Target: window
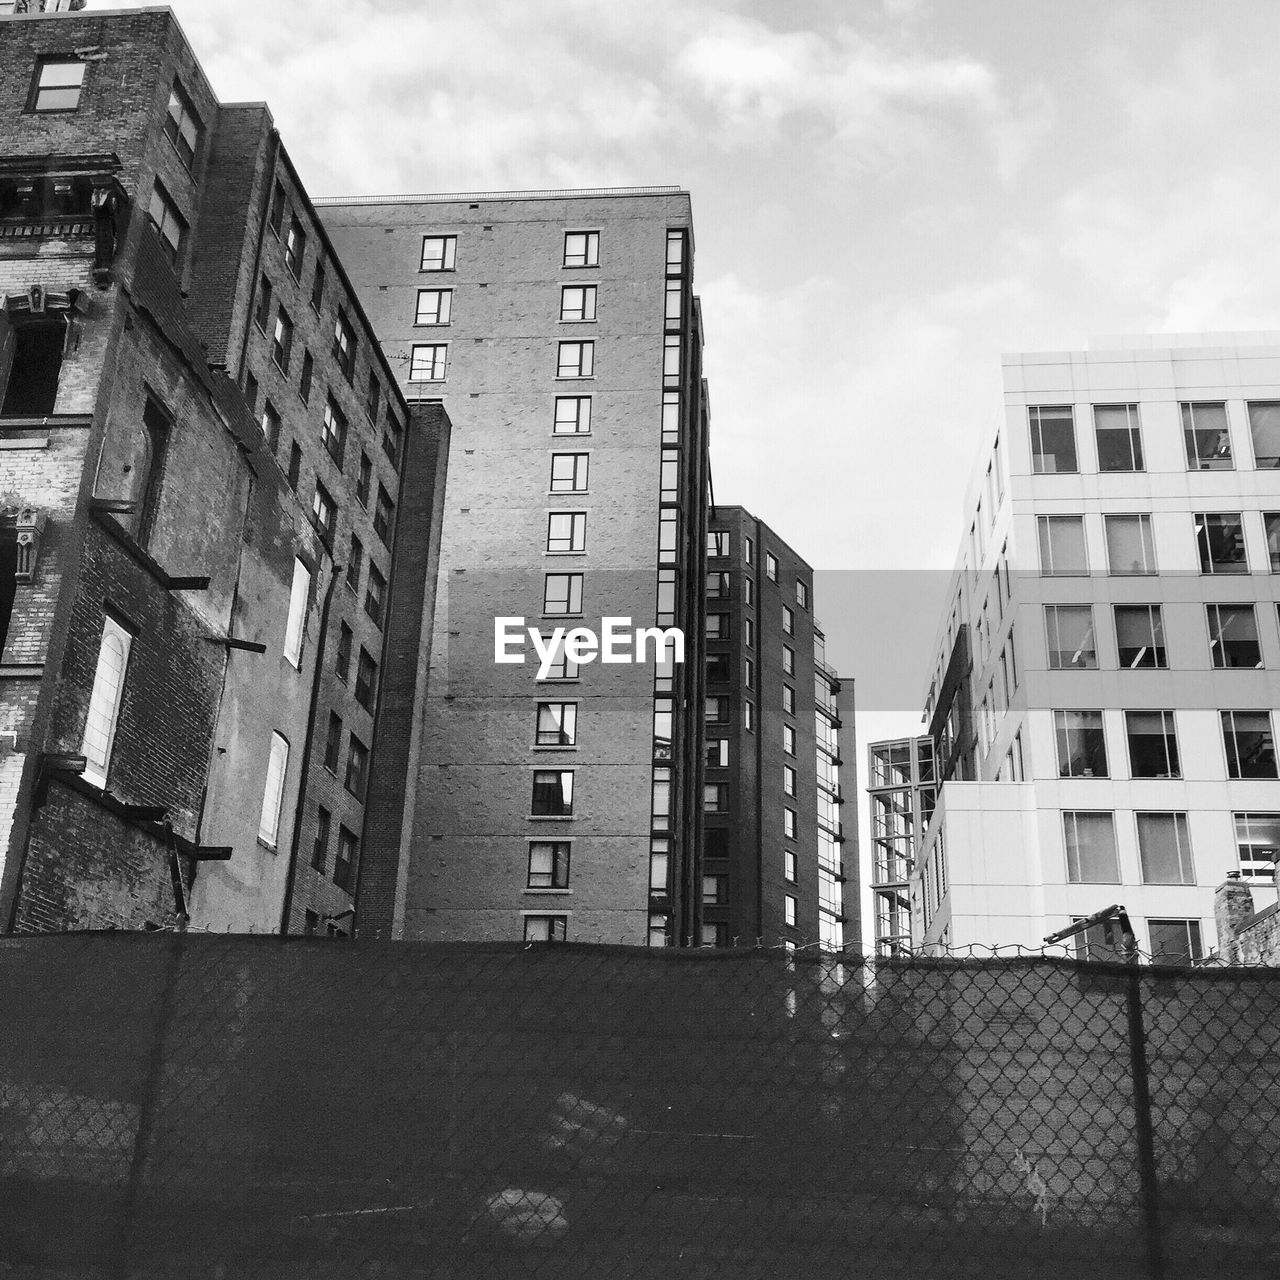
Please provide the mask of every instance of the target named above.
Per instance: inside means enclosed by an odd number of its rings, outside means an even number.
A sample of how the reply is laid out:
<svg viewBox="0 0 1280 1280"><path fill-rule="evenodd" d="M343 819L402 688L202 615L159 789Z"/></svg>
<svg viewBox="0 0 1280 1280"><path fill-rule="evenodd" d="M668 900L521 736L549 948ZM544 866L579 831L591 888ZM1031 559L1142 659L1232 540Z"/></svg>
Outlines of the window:
<svg viewBox="0 0 1280 1280"><path fill-rule="evenodd" d="M782 629L785 634L790 636L794 635L794 613L789 607L784 605L782 608Z"/></svg>
<svg viewBox="0 0 1280 1280"><path fill-rule="evenodd" d="M728 783L704 783L704 811L721 813L728 811L729 793Z"/></svg>
<svg viewBox="0 0 1280 1280"><path fill-rule="evenodd" d="M271 231L278 237L282 229L286 198L284 187L280 181L276 179L273 189L272 201L268 217L268 224Z"/></svg>
<svg viewBox="0 0 1280 1280"><path fill-rule="evenodd" d="M755 688L754 663L749 657L744 660L744 685L747 689L751 689Z"/></svg>
<svg viewBox="0 0 1280 1280"><path fill-rule="evenodd" d="M364 603L365 612L378 627L382 626L386 588L386 579L376 565L371 562L369 566L366 595Z"/></svg>
<svg viewBox="0 0 1280 1280"><path fill-rule="evenodd" d="M789 808L784 808L783 815L784 836L791 839L795 839L797 835L797 816L795 811Z"/></svg>
<svg viewBox="0 0 1280 1280"><path fill-rule="evenodd" d="M529 914L524 916L523 939L526 943L564 943L567 939L567 916L560 915Z"/></svg>
<svg viewBox="0 0 1280 1280"><path fill-rule="evenodd" d="M304 349L299 387L299 396L305 404L309 402L313 379L314 361L310 352Z"/></svg>
<svg viewBox="0 0 1280 1280"><path fill-rule="evenodd" d="M356 353L356 337L343 309L339 307L336 315L332 354L348 383L353 381Z"/></svg>
<svg viewBox="0 0 1280 1280"><path fill-rule="evenodd" d="M1247 711L1232 711L1220 712L1228 777L1232 779L1261 778L1277 778L1277 770L1270 714L1267 710Z"/></svg>
<svg viewBox="0 0 1280 1280"><path fill-rule="evenodd" d="M705 746L705 762L708 767L717 768L725 768L729 766L730 758L730 748L729 739L707 739Z"/></svg>
<svg viewBox="0 0 1280 1280"><path fill-rule="evenodd" d="M549 514L546 544L546 550L553 553L580 552L585 551L586 512L554 512Z"/></svg>
<svg viewBox="0 0 1280 1280"><path fill-rule="evenodd" d="M798 883L798 859L796 853L791 850L783 850L784 870L784 879L791 883Z"/></svg>
<svg viewBox="0 0 1280 1280"><path fill-rule="evenodd" d="M399 470L403 428L401 424L389 408L384 420L382 442L383 452L395 469Z"/></svg>
<svg viewBox="0 0 1280 1280"><path fill-rule="evenodd" d="M754 606L754 581L752 577L748 575L743 578L743 604L749 607Z"/></svg>
<svg viewBox="0 0 1280 1280"><path fill-rule="evenodd" d="M346 789L363 801L367 775L368 757L368 748L352 733L348 741L348 749L344 782Z"/></svg>
<svg viewBox="0 0 1280 1280"><path fill-rule="evenodd" d="M272 287L269 279L264 274L260 282L257 305L255 310L254 321L258 328L265 334L269 320L272 298Z"/></svg>
<svg viewBox="0 0 1280 1280"><path fill-rule="evenodd" d="M743 626L743 643L748 648L754 648L754 621L749 617L744 616L742 620Z"/></svg>
<svg viewBox="0 0 1280 1280"><path fill-rule="evenodd" d="M1280 857L1280 813L1235 813L1234 821L1240 872L1245 881L1271 886L1275 883L1276 864Z"/></svg>
<svg viewBox="0 0 1280 1280"><path fill-rule="evenodd" d="M555 648L554 655L548 669L546 680L550 681L571 680L577 680L579 673L578 664L567 656L562 640ZM542 640L547 641L549 637L544 636Z"/></svg>
<svg viewBox="0 0 1280 1280"><path fill-rule="evenodd" d="M294 215L291 220L285 243L285 264L295 281L300 281L305 253L306 233L299 219Z"/></svg>
<svg viewBox="0 0 1280 1280"><path fill-rule="evenodd" d="M414 344L411 349L411 357L409 377L410 382L440 381L446 378L448 343L436 343L434 344Z"/></svg>
<svg viewBox="0 0 1280 1280"><path fill-rule="evenodd" d="M664 390L662 394L661 426L663 441L673 443L678 441L680 429L680 394L678 390Z"/></svg>
<svg viewBox="0 0 1280 1280"><path fill-rule="evenodd" d="M1094 405L1093 410L1099 468L1100 472L1140 472L1144 470L1144 463L1137 404L1120 404L1116 405Z"/></svg>
<svg viewBox="0 0 1280 1280"><path fill-rule="evenodd" d="M1138 841L1143 883L1150 884L1195 884L1195 880L1186 813L1146 813L1138 812L1136 816Z"/></svg>
<svg viewBox="0 0 1280 1280"><path fill-rule="evenodd" d="M455 269L457 237L453 235L424 236L423 240L420 267L421 271L442 271Z"/></svg>
<svg viewBox="0 0 1280 1280"><path fill-rule="evenodd" d="M679 383L681 365L682 337L678 334L667 334L664 338L663 365L664 386L675 386Z"/></svg>
<svg viewBox="0 0 1280 1280"><path fill-rule="evenodd" d="M743 704L743 727L746 732L754 732L754 704L749 700L745 700Z"/></svg>
<svg viewBox="0 0 1280 1280"><path fill-rule="evenodd" d="M340 824L338 847L332 880L337 887L347 892L354 892L356 867L358 858L358 838L355 833Z"/></svg>
<svg viewBox="0 0 1280 1280"><path fill-rule="evenodd" d="M573 811L573 788L574 774L572 770L537 770L533 775L531 812L533 816L571 816Z"/></svg>
<svg viewBox="0 0 1280 1280"><path fill-rule="evenodd" d="M782 725L783 743L783 750L786 755L794 757L796 754L796 731L794 727L789 725Z"/></svg>
<svg viewBox="0 0 1280 1280"><path fill-rule="evenodd" d="M1216 668L1261 668L1262 662L1255 612L1253 604L1207 604L1206 609L1208 619L1212 665Z"/></svg>
<svg viewBox="0 0 1280 1280"><path fill-rule="evenodd" d="M331 812L323 806L317 806L317 820L312 852L311 863L313 868L323 874L326 868L332 817Z"/></svg>
<svg viewBox="0 0 1280 1280"><path fill-rule="evenodd" d="M732 678L732 667L730 653L712 653L706 655L706 678L709 683L729 683Z"/></svg>
<svg viewBox="0 0 1280 1280"><path fill-rule="evenodd" d="M360 467L356 472L356 502L360 503L361 507L369 507L369 491L374 481L374 460L361 448L360 455Z"/></svg>
<svg viewBox="0 0 1280 1280"><path fill-rule="evenodd" d="M1164 668L1168 666L1164 640L1161 605L1119 605L1114 608L1116 635L1120 667L1125 668Z"/></svg>
<svg viewBox="0 0 1280 1280"><path fill-rule="evenodd" d="M730 636L730 615L721 613L707 613L706 618L706 638L716 640L728 640Z"/></svg>
<svg viewBox="0 0 1280 1280"><path fill-rule="evenodd" d="M730 574L725 571L711 571L706 574L706 593L709 598L718 599L724 599L730 597Z"/></svg>
<svg viewBox="0 0 1280 1280"><path fill-rule="evenodd" d="M599 231L586 231L584 232L567 232L564 237L563 266L569 268L595 267L599 265Z"/></svg>
<svg viewBox="0 0 1280 1280"><path fill-rule="evenodd" d="M708 723L723 723L728 722L730 714L729 708L730 700L728 696L720 695L715 695L706 697L705 704L705 718Z"/></svg>
<svg viewBox="0 0 1280 1280"><path fill-rule="evenodd" d="M373 527L376 534L388 547L391 541L394 515L394 504L389 493L383 485L379 483L377 496L373 518Z"/></svg>
<svg viewBox="0 0 1280 1280"><path fill-rule="evenodd" d="M351 589L358 592L363 563L364 550L361 541L356 535L352 533L346 571L346 582Z"/></svg>
<svg viewBox="0 0 1280 1280"><path fill-rule="evenodd" d="M1150 936L1152 963L1166 965L1189 965L1203 957L1200 921L1193 919L1148 919L1147 923Z"/></svg>
<svg viewBox="0 0 1280 1280"><path fill-rule="evenodd" d="M788 927L795 928L797 924L797 899L791 895L784 895L784 917L785 923Z"/></svg>
<svg viewBox="0 0 1280 1280"><path fill-rule="evenodd" d="M679 467L679 449L664 447L661 452L660 473L660 502L665 503L674 503L678 501Z"/></svg>
<svg viewBox="0 0 1280 1280"><path fill-rule="evenodd" d="M593 375L594 363L594 341L576 342L562 342L558 346L557 378L568 378L589 377Z"/></svg>
<svg viewBox="0 0 1280 1280"><path fill-rule="evenodd" d="M78 59L60 58L41 58L37 64L29 102L29 110L39 112L73 111L79 104L87 64Z"/></svg>
<svg viewBox="0 0 1280 1280"><path fill-rule="evenodd" d="M354 693L357 702L366 710L373 714L376 698L378 664L367 650L361 646L358 662Z"/></svg>
<svg viewBox="0 0 1280 1280"><path fill-rule="evenodd" d="M706 553L708 558L720 558L727 557L730 552L730 535L728 531L718 530L710 530L707 535Z"/></svg>
<svg viewBox="0 0 1280 1280"><path fill-rule="evenodd" d="M1041 573L1047 576L1085 575L1088 571L1083 516L1039 516L1038 521Z"/></svg>
<svg viewBox="0 0 1280 1280"><path fill-rule="evenodd" d="M335 712L330 712L328 722L323 762L324 766L332 772L336 772L339 760L342 731L342 720Z"/></svg>
<svg viewBox="0 0 1280 1280"><path fill-rule="evenodd" d="M1096 668L1098 664L1091 605L1046 605L1045 610L1049 665L1050 669L1085 668Z"/></svg>
<svg viewBox="0 0 1280 1280"><path fill-rule="evenodd" d="M1134 778L1180 778L1181 774L1174 712L1170 710L1139 710L1125 712L1126 728L1131 774Z"/></svg>
<svg viewBox="0 0 1280 1280"><path fill-rule="evenodd" d="M795 651L787 645L783 645L782 656L782 668L785 675L793 676L795 672Z"/></svg>
<svg viewBox="0 0 1280 1280"><path fill-rule="evenodd" d="M301 448L295 440L291 443L287 475L287 481L291 489L296 492L299 483L302 454Z"/></svg>
<svg viewBox="0 0 1280 1280"><path fill-rule="evenodd" d="M154 184L150 199L148 212L151 223L159 235L161 248L170 263L175 264L181 252L187 229L187 224L158 178Z"/></svg>
<svg viewBox="0 0 1280 1280"><path fill-rule="evenodd" d="M167 114L163 127L165 135L173 145L183 163L188 169L192 168L199 145L202 132L201 123L179 82L175 81L170 92Z"/></svg>
<svg viewBox="0 0 1280 1280"><path fill-rule="evenodd" d="M108 770L116 732L132 638L131 634L108 614L104 619L99 651L89 703L81 750L86 759L84 779L102 788L106 787Z"/></svg>
<svg viewBox="0 0 1280 1280"><path fill-rule="evenodd" d="M540 702L537 707L536 718L536 746L573 747L576 743L576 726L577 704L570 702Z"/></svg>
<svg viewBox="0 0 1280 1280"><path fill-rule="evenodd" d="M143 433L144 451L138 467L137 490L139 497L135 539L145 548L150 545L155 529L166 466L170 429L170 417L148 396L143 415Z"/></svg>
<svg viewBox="0 0 1280 1280"><path fill-rule="evenodd" d="M669 279L666 283L665 293L664 320L667 328L674 328L679 326L682 319L684 287L682 281Z"/></svg>
<svg viewBox="0 0 1280 1280"><path fill-rule="evenodd" d="M339 637L336 649L334 669L337 677L345 683L349 677L350 669L350 662L354 639L353 629L343 620L339 628Z"/></svg>
<svg viewBox="0 0 1280 1280"><path fill-rule="evenodd" d="M784 794L791 797L795 797L797 793L797 772L793 766L783 765L783 780Z"/></svg>
<svg viewBox="0 0 1280 1280"><path fill-rule="evenodd" d="M567 492L588 492L589 453L554 453L551 457L550 491L554 493Z"/></svg>
<svg viewBox="0 0 1280 1280"><path fill-rule="evenodd" d="M684 271L686 231L682 229L672 229L667 232L666 274L680 274Z"/></svg>
<svg viewBox="0 0 1280 1280"><path fill-rule="evenodd" d="M331 542L336 518L336 504L323 485L317 480L313 497L312 512L312 523L327 543Z"/></svg>
<svg viewBox="0 0 1280 1280"><path fill-rule="evenodd" d="M809 603L809 593L808 586L804 581L797 579L795 585L797 606L807 611Z"/></svg>
<svg viewBox="0 0 1280 1280"><path fill-rule="evenodd" d="M771 552L765 551L765 569L766 577L771 581L777 582L778 572L778 560Z"/></svg>
<svg viewBox="0 0 1280 1280"><path fill-rule="evenodd" d="M1193 517L1199 553L1201 574L1247 573L1248 569L1241 514L1237 513L1198 513Z"/></svg>
<svg viewBox="0 0 1280 1280"><path fill-rule="evenodd" d="M1119 874L1113 816L1110 812L1088 812L1066 811L1063 815L1067 862L1067 879L1073 883L1119 883Z"/></svg>
<svg viewBox="0 0 1280 1280"><path fill-rule="evenodd" d="M705 905L723 905L729 902L729 877L724 874L710 874L702 876L702 900Z"/></svg>
<svg viewBox="0 0 1280 1280"><path fill-rule="evenodd" d="M1035 474L1073 473L1078 471L1072 407L1068 406L1033 406L1029 408L1033 470Z"/></svg>
<svg viewBox="0 0 1280 1280"><path fill-rule="evenodd" d="M1280 513L1263 513L1265 534L1267 543L1270 568L1271 572L1280 572Z"/></svg>
<svg viewBox="0 0 1280 1280"><path fill-rule="evenodd" d="M322 305L325 285L326 271L323 261L317 261L313 277L310 304L313 309L318 313Z"/></svg>
<svg viewBox="0 0 1280 1280"><path fill-rule="evenodd" d="M290 744L281 734L273 732L271 736L258 835L259 839L274 849L277 845L284 794L284 785Z"/></svg>
<svg viewBox="0 0 1280 1280"><path fill-rule="evenodd" d="M782 703L784 712L795 715L795 691L792 686L784 684L783 689Z"/></svg>
<svg viewBox="0 0 1280 1280"><path fill-rule="evenodd" d="M369 380L365 408L367 418L372 423L376 421L380 404L381 392L376 372L371 370Z"/></svg>
<svg viewBox="0 0 1280 1280"><path fill-rule="evenodd" d="M1150 516L1146 514L1133 515L1104 515L1104 524L1108 553L1109 572L1114 575L1148 575L1156 573L1155 551Z"/></svg>
<svg viewBox="0 0 1280 1280"><path fill-rule="evenodd" d="M1102 711L1057 710L1054 712L1059 776L1077 778L1105 778L1109 776Z"/></svg>
<svg viewBox="0 0 1280 1280"><path fill-rule="evenodd" d="M543 613L548 616L567 615L577 615L582 613L582 597L583 575L579 573L567 574L550 573L545 576L544 590Z"/></svg>
<svg viewBox="0 0 1280 1280"><path fill-rule="evenodd" d="M281 372L287 375L289 364L293 335L293 323L282 305L277 312L271 347L271 358Z"/></svg>
<svg viewBox="0 0 1280 1280"><path fill-rule="evenodd" d="M553 425L553 435L588 434L591 429L591 396L556 396Z"/></svg>
<svg viewBox="0 0 1280 1280"><path fill-rule="evenodd" d="M417 303L415 323L419 325L448 325L451 319L451 309L452 289L419 289L417 295Z"/></svg>
<svg viewBox="0 0 1280 1280"><path fill-rule="evenodd" d="M597 285L564 285L562 289L560 320L564 322L577 321L595 321L596 315Z"/></svg>
<svg viewBox="0 0 1280 1280"><path fill-rule="evenodd" d="M1233 463L1225 404L1221 403L1183 402L1181 407L1187 463L1189 470L1233 469Z"/></svg>
<svg viewBox="0 0 1280 1280"><path fill-rule="evenodd" d="M547 842L530 842L527 877L527 887L531 889L568 889L571 845L563 841Z"/></svg>
<svg viewBox="0 0 1280 1280"><path fill-rule="evenodd" d="M1280 468L1280 402L1250 402L1247 407L1249 417L1255 464L1259 468Z"/></svg>
<svg viewBox="0 0 1280 1280"><path fill-rule="evenodd" d="M296 669L301 669L301 658L306 617L311 581L311 573L300 559L295 559L290 601L284 641L283 656Z"/></svg>

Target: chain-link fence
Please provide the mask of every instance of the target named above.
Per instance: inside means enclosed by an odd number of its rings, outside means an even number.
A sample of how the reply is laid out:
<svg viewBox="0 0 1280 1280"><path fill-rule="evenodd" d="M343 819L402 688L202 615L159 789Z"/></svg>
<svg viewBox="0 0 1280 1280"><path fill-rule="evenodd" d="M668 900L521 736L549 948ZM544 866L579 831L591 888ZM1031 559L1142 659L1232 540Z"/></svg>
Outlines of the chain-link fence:
<svg viewBox="0 0 1280 1280"><path fill-rule="evenodd" d="M1168 969L1047 959L865 961L810 952L663 952L593 946L436 945L183 935L78 935L0 940L0 1275L67 1278L556 1277L795 1278L1276 1277L1280 1265L1280 971Z"/></svg>

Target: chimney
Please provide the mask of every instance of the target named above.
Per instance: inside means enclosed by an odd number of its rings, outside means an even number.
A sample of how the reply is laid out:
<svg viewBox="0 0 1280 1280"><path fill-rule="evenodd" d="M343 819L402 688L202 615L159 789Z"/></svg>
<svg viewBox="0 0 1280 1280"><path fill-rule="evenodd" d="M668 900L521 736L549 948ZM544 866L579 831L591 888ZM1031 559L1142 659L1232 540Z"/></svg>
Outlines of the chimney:
<svg viewBox="0 0 1280 1280"><path fill-rule="evenodd" d="M1240 872L1228 872L1226 881L1216 888L1214 905L1219 951L1226 964L1240 964L1241 956L1239 934L1242 927L1254 914L1254 900L1249 886L1240 879Z"/></svg>

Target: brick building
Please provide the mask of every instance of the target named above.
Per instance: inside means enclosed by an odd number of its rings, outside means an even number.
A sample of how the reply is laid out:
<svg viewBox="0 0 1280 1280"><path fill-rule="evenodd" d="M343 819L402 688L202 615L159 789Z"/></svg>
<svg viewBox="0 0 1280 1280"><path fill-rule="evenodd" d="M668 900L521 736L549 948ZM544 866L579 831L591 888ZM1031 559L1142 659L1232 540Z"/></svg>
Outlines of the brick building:
<svg viewBox="0 0 1280 1280"><path fill-rule="evenodd" d="M0 925L19 930L164 926L184 917L209 928L348 930L357 880L399 860L399 810L390 802L366 833L366 789L372 760L408 755L408 724L382 734L376 715L381 688L412 692L431 592L412 581L435 554L449 422L438 404L406 405L263 105L220 106L169 11L65 12L3 17L0 74L0 470L0 614L6 623L0 677Z"/></svg>
<svg viewBox="0 0 1280 1280"><path fill-rule="evenodd" d="M705 808L702 940L708 944L821 945L831 951L858 944L861 926L855 891L847 914L844 905L844 881L858 885L856 823L842 823L843 790L852 787L853 757L842 763L839 743L853 741L852 681L842 683L825 661L825 636L813 613L813 568L770 528L742 507L716 505L711 512L707 541Z"/></svg>
<svg viewBox="0 0 1280 1280"><path fill-rule="evenodd" d="M401 379L415 393L441 396L454 426L440 565L440 600L427 691L424 739L412 779L413 829L399 899L385 908L362 903L362 930L430 939L560 938L658 944L699 940L702 564L709 479L699 311L694 292L690 197L676 188L325 200L322 215ZM525 663L495 663L495 619L520 617L544 635L558 626L599 628L609 616L686 631L688 661L666 670L645 664L556 661L541 680L528 642Z"/></svg>

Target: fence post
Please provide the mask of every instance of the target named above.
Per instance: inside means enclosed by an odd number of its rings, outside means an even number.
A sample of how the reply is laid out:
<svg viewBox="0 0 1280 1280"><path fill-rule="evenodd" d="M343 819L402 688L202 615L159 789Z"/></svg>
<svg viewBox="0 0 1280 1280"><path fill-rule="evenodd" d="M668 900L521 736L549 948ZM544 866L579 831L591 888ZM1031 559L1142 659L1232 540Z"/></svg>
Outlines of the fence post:
<svg viewBox="0 0 1280 1280"><path fill-rule="evenodd" d="M1163 1280L1164 1272L1158 1179L1155 1158L1145 1031L1142 1002L1140 970L1135 956L1129 960L1127 980L1127 1011L1137 1155L1141 1185L1149 1280Z"/></svg>

